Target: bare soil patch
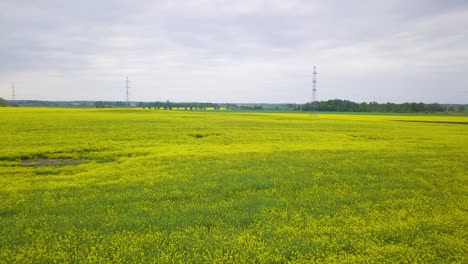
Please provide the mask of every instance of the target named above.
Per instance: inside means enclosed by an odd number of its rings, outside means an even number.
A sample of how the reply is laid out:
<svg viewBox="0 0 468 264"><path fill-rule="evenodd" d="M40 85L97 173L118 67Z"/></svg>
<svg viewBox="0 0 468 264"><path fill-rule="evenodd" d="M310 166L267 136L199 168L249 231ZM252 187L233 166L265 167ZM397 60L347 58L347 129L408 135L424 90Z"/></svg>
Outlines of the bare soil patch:
<svg viewBox="0 0 468 264"><path fill-rule="evenodd" d="M189 136L200 139L200 138L204 138L210 136L218 136L222 134L216 133L197 133L195 134L188 134Z"/></svg>

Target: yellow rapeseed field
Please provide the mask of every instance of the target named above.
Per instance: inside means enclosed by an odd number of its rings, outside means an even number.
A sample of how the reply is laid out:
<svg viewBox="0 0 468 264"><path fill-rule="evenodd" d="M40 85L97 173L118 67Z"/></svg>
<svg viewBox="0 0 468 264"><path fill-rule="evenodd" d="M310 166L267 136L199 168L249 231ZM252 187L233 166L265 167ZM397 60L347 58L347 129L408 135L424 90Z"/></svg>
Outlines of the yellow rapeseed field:
<svg viewBox="0 0 468 264"><path fill-rule="evenodd" d="M391 115L283 113L214 111L201 112L136 109L90 109L2 108L0 116L0 263L315 263L468 263L468 116Z"/></svg>

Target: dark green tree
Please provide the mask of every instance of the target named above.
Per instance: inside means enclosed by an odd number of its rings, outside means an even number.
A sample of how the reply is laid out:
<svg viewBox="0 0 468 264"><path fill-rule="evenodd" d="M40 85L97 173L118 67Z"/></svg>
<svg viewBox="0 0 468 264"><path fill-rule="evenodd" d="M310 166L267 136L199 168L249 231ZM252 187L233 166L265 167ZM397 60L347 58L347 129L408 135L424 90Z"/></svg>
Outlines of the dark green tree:
<svg viewBox="0 0 468 264"><path fill-rule="evenodd" d="M466 111L468 108L466 106L460 105L459 105L456 110L456 111L461 113L462 112Z"/></svg>

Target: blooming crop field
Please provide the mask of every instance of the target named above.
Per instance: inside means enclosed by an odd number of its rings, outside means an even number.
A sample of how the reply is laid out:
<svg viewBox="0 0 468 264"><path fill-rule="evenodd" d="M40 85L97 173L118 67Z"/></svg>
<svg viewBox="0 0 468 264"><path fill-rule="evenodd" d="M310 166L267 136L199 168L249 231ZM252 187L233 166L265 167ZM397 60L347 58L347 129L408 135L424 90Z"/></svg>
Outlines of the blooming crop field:
<svg viewBox="0 0 468 264"><path fill-rule="evenodd" d="M2 108L0 115L0 263L106 263L207 263L310 263L356 262L381 263L468 263L468 116L366 115L240 112L201 112L130 109L90 109Z"/></svg>

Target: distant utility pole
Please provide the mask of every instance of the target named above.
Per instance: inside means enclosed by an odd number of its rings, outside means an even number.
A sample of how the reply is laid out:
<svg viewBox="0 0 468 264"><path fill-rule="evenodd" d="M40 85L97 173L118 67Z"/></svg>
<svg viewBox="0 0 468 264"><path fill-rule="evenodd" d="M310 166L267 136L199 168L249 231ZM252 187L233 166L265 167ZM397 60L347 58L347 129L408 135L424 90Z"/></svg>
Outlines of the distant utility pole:
<svg viewBox="0 0 468 264"><path fill-rule="evenodd" d="M317 99L317 73L316 66L314 66L313 77L313 83L312 96L312 100L311 105L313 110L315 110L315 107Z"/></svg>
<svg viewBox="0 0 468 264"><path fill-rule="evenodd" d="M12 99L13 101L16 100L16 93L15 88L15 84L13 81L12 86Z"/></svg>
<svg viewBox="0 0 468 264"><path fill-rule="evenodd" d="M127 76L126 79L126 101L128 105L129 103L129 91L130 87L129 84L129 80Z"/></svg>

